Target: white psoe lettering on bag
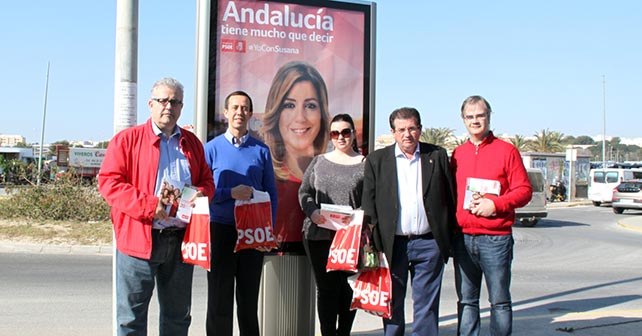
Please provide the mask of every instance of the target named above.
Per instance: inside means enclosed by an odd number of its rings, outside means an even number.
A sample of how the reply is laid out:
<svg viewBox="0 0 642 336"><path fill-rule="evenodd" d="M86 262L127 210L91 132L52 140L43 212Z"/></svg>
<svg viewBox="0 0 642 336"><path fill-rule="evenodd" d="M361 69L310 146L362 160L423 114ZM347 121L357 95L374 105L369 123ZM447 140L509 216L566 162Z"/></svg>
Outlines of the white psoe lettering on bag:
<svg viewBox="0 0 642 336"><path fill-rule="evenodd" d="M374 291L370 291L370 289L358 290L360 289L355 289L354 296L359 298L360 302L363 304L367 304L375 306L379 306L386 307L389 301L389 293L385 292Z"/></svg>
<svg viewBox="0 0 642 336"><path fill-rule="evenodd" d="M345 264L356 264L356 260L357 250L353 248L349 249L345 249L331 250L330 260L332 263Z"/></svg>
<svg viewBox="0 0 642 336"><path fill-rule="evenodd" d="M185 243L183 242L181 246L182 255L184 259L195 260L206 261L208 256L207 253L207 243L197 243L193 242Z"/></svg>
<svg viewBox="0 0 642 336"><path fill-rule="evenodd" d="M245 238L244 244L250 244L259 243L270 242L275 240L272 232L272 227L265 227L267 228L245 229L246 230L241 229L237 230L238 236L238 241L241 242Z"/></svg>

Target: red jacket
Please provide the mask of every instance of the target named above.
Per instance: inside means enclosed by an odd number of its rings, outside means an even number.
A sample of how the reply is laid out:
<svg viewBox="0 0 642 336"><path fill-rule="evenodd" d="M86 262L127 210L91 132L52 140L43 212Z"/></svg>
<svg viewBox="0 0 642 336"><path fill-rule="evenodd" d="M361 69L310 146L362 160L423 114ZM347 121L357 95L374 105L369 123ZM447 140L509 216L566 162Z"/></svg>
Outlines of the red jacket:
<svg viewBox="0 0 642 336"><path fill-rule="evenodd" d="M476 147L470 140L456 148L453 152L451 162L451 167L456 180L457 190L457 206L456 214L459 230L466 234L506 235L512 233L512 226L515 221L515 213L514 209L526 205L532 197L532 187L529 181L528 176L519 152L512 144L497 138L491 133ZM496 208L496 215L489 217L478 217L463 207L467 177L479 178L499 181L501 186L499 196L485 196L493 201Z"/></svg>
<svg viewBox="0 0 642 336"><path fill-rule="evenodd" d="M153 131L150 118L146 123L126 129L115 135L109 144L98 177L99 192L111 207L111 217L114 229L117 249L124 254L145 259L149 259L151 255L152 245L151 233L154 214L159 198L154 194L157 177L157 171L160 154L159 145L161 140ZM180 145L190 167L191 181L194 186L210 199L214 194L215 187L211 173L204 156L203 146L199 139L191 132L181 128Z"/></svg>

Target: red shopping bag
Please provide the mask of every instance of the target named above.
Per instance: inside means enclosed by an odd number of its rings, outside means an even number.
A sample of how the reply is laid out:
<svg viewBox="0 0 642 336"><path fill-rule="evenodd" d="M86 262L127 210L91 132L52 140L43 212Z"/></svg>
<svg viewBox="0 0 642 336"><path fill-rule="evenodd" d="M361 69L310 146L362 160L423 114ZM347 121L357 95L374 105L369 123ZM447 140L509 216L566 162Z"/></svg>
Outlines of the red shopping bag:
<svg viewBox="0 0 642 336"><path fill-rule="evenodd" d="M370 270L366 270L358 273L348 278L348 280L353 290L353 299L351 305L351 309L360 309L377 316L387 318L391 318L391 277L390 272L386 258L383 253L379 256L380 262L380 267Z"/></svg>
<svg viewBox="0 0 642 336"><path fill-rule="evenodd" d="M195 205L192 211L189 224L187 225L185 235L181 247L183 262L200 266L209 272L210 268L211 249L210 240L210 228L208 198L206 197L198 197L194 200Z"/></svg>
<svg viewBox="0 0 642 336"><path fill-rule="evenodd" d="M258 247L277 248L276 240L273 233L272 216L270 197L268 193L263 191L253 190L253 197L249 200L245 201L236 199L234 212L237 232L238 236L234 252L244 249L253 249Z"/></svg>
<svg viewBox="0 0 642 336"><path fill-rule="evenodd" d="M357 272L359 263L359 255L363 217L363 210L354 210L350 222L346 227L337 230L330 248L328 259L326 266L326 271L336 271L336 270Z"/></svg>

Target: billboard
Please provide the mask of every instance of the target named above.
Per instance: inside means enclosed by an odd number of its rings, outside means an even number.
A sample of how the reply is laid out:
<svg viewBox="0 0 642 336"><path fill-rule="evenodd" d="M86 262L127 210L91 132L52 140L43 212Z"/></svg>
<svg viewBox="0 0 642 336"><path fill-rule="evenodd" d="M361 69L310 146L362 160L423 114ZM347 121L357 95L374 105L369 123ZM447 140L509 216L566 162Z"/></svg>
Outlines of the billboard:
<svg viewBox="0 0 642 336"><path fill-rule="evenodd" d="M313 1L258 1L220 0L211 2L208 83L208 139L225 131L227 127L223 112L225 97L234 90L246 91L253 99L254 113L248 127L251 135L263 141L270 147L273 158L279 198L275 228L275 234L284 251L302 241L301 230L304 215L298 204L298 190L303 173L313 156L330 150L329 121L336 114L346 113L351 115L355 123L358 144L365 155L368 149L369 130L372 95L374 23L374 4L369 2ZM306 118L307 126L300 126L295 130L287 126L294 121L287 113L282 113L289 97L303 92L311 92L320 112ZM295 137L288 133L298 132Z"/></svg>
<svg viewBox="0 0 642 336"><path fill-rule="evenodd" d="M77 148L69 148L69 166L74 167L96 168L100 168L103 161L105 155L106 149L99 149Z"/></svg>

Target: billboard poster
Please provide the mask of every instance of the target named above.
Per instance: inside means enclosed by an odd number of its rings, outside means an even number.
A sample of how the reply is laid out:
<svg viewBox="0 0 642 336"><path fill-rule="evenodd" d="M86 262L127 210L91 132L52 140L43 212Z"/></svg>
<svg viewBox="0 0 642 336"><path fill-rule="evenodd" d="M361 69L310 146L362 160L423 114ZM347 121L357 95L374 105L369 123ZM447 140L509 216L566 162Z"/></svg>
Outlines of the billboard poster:
<svg viewBox="0 0 642 336"><path fill-rule="evenodd" d="M106 149L98 149L76 148L69 148L69 166L73 167L96 168L100 168L103 161L105 155Z"/></svg>
<svg viewBox="0 0 642 336"><path fill-rule="evenodd" d="M284 251L302 241L301 229L304 216L298 203L298 189L304 172L313 156L330 150L329 122L334 115L345 113L350 114L355 123L358 143L365 155L368 149L370 98L372 21L372 4L335 1L258 1L221 0L212 2L210 17L210 43L208 97L208 139L225 131L227 127L223 112L225 97L235 90L247 91L253 101L254 112L249 125L250 134L266 143L271 149L279 197L275 230L275 234ZM315 115L298 116L282 112L291 96L306 93L318 104ZM296 121L297 126L293 126L295 118L306 119Z"/></svg>

